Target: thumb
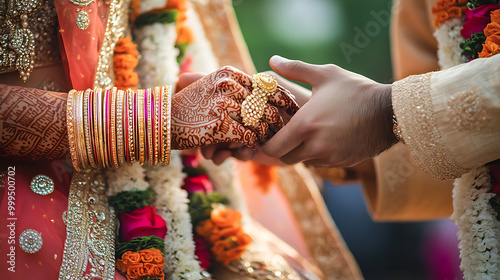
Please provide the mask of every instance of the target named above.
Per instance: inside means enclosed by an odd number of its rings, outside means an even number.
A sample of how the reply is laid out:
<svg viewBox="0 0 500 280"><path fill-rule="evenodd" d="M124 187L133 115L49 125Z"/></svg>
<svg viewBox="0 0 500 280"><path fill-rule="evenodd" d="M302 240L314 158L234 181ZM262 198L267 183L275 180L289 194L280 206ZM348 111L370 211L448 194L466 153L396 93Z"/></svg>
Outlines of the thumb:
<svg viewBox="0 0 500 280"><path fill-rule="evenodd" d="M319 80L320 75L320 69L318 65L309 64L298 60L289 60L278 55L274 55L270 60L270 65L275 72L284 77L290 80L297 81L305 83L312 85L316 84Z"/></svg>

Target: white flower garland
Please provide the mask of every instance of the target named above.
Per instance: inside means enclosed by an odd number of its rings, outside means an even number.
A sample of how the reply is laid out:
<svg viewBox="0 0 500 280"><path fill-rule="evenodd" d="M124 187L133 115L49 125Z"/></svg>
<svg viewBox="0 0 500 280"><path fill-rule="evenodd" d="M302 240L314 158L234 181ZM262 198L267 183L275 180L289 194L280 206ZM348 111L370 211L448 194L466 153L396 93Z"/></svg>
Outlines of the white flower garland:
<svg viewBox="0 0 500 280"><path fill-rule="evenodd" d="M165 254L166 264L164 268L167 279L201 279L201 269L195 255L195 246L192 233L191 217L188 211L188 195L186 191L181 188L186 175L182 171L183 166L179 152L172 151L170 166L157 166L147 168L147 175L155 192L156 198L154 205L163 211L159 212L167 223L168 231L165 240Z"/></svg>
<svg viewBox="0 0 500 280"><path fill-rule="evenodd" d="M500 224L496 218L497 214L490 205L489 201L495 194L490 192L492 186L489 169L485 167L481 167L470 172L455 181L453 192L454 212L450 219L456 223L460 229L458 235L460 241L459 245L462 262L460 266L464 273L464 278L478 280L497 279L500 274L500 257L499 253L500 243Z"/></svg>
<svg viewBox="0 0 500 280"><path fill-rule="evenodd" d="M135 163L131 165L126 164L118 168L114 169L108 169L106 172L106 177L109 187L107 193L108 196L113 196L121 192L128 191L145 191L150 187L149 183L145 179L145 175L144 170L139 163Z"/></svg>
<svg viewBox="0 0 500 280"><path fill-rule="evenodd" d="M462 50L459 45L466 40L459 34L463 27L463 20L458 18L453 18L443 23L438 27L434 33L434 35L438 42L438 59L441 69L446 69L467 62L467 58L462 55Z"/></svg>
<svg viewBox="0 0 500 280"><path fill-rule="evenodd" d="M481 167L471 171L455 181L453 192L453 199L454 211L450 219L456 223L459 228L458 233L461 263L460 267L466 280L500 279L500 223L496 218L496 214L488 200L495 195L489 192L491 188L491 180L488 167ZM460 32L463 27L464 18L453 18L444 23L435 31L434 35L438 42L438 57L441 68L446 69L467 62L467 60L461 53L460 43L465 41Z"/></svg>
<svg viewBox="0 0 500 280"><path fill-rule="evenodd" d="M145 88L157 86L170 85L174 86L176 84L179 72L179 66L177 62L177 57L180 51L174 47L177 36L176 27L175 23L168 24L154 23L134 30L134 37L138 45L138 49L141 54L140 60L136 70L139 76L139 88Z"/></svg>
<svg viewBox="0 0 500 280"><path fill-rule="evenodd" d="M139 13L142 14L153 10L156 9L162 8L166 6L168 1L164 0L141 0L140 2L140 6Z"/></svg>

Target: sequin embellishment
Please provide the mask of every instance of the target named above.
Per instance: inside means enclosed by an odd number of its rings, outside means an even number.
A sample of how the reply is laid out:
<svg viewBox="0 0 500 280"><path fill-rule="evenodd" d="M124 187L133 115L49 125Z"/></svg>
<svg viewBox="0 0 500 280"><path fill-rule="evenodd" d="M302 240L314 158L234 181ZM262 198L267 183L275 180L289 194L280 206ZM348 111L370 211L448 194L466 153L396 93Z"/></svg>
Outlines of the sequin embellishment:
<svg viewBox="0 0 500 280"><path fill-rule="evenodd" d="M38 231L31 229L27 229L20 234L19 239L19 244L22 250L28 253L32 254L38 252L41 248L43 244L43 240L41 235Z"/></svg>
<svg viewBox="0 0 500 280"><path fill-rule="evenodd" d="M54 184L53 180L49 177L44 175L37 175L32 179L31 184L31 189L37 194L43 195L47 195L53 192L54 188Z"/></svg>
<svg viewBox="0 0 500 280"><path fill-rule="evenodd" d="M84 30L88 28L89 24L89 17L88 13L84 10L80 10L76 18L76 25L77 25L79 29Z"/></svg>
<svg viewBox="0 0 500 280"><path fill-rule="evenodd" d="M491 118L487 114L485 110L482 106L482 100L481 96L473 92L463 92L457 94L450 97L447 104L448 106L448 110L454 123L459 130L480 131L485 127L491 122Z"/></svg>

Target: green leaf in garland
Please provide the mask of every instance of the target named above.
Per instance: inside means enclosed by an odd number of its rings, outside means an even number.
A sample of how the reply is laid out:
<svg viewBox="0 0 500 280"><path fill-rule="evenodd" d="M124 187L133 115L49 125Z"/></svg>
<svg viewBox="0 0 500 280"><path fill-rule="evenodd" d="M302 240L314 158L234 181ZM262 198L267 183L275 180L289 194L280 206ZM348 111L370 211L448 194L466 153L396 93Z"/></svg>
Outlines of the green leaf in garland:
<svg viewBox="0 0 500 280"><path fill-rule="evenodd" d="M190 43L179 43L174 46L179 50L179 55L177 57L177 63L181 63L185 55L187 48L189 44Z"/></svg>
<svg viewBox="0 0 500 280"><path fill-rule="evenodd" d="M130 251L135 252L146 249L156 248L163 252L165 249L165 241L161 238L153 235L149 236L138 237L134 238L130 241L117 244L115 252L116 259L120 259L125 252Z"/></svg>
<svg viewBox="0 0 500 280"><path fill-rule="evenodd" d="M469 9L473 9L478 7L482 5L495 4L496 4L500 3L500 1L498 0L470 0L467 2L467 6Z"/></svg>
<svg viewBox="0 0 500 280"><path fill-rule="evenodd" d="M202 192L196 192L190 195L190 201L188 205L193 227L196 227L198 223L209 218L213 209L212 204L228 204L229 202L227 198L222 194L215 192L210 193L206 194Z"/></svg>
<svg viewBox="0 0 500 280"><path fill-rule="evenodd" d="M163 279L153 278L149 276L146 277L141 279L144 280L161 280Z"/></svg>
<svg viewBox="0 0 500 280"><path fill-rule="evenodd" d="M179 14L178 10L173 9L171 10L166 10L158 12L142 14L136 18L135 22L135 26L138 28L156 23L160 23L165 24L173 23L177 21L178 14Z"/></svg>
<svg viewBox="0 0 500 280"><path fill-rule="evenodd" d="M463 50L462 55L469 59L476 59L483 48L482 44L485 42L486 38L483 31L478 33L472 34L471 38L464 40L466 41L460 44L460 48Z"/></svg>
<svg viewBox="0 0 500 280"><path fill-rule="evenodd" d="M152 189L149 189L145 191L127 191L119 193L116 195L109 198L109 202L115 209L115 213L129 213L139 208L142 208L152 203L153 193Z"/></svg>
<svg viewBox="0 0 500 280"><path fill-rule="evenodd" d="M498 194L491 198L490 197L490 201L489 201L491 206L495 211L497 214L497 220L500 221L500 195Z"/></svg>
<svg viewBox="0 0 500 280"><path fill-rule="evenodd" d="M195 177L200 175L207 174L207 173L206 169L200 166L201 167L194 167L184 166L183 168L183 172L186 173L187 177Z"/></svg>

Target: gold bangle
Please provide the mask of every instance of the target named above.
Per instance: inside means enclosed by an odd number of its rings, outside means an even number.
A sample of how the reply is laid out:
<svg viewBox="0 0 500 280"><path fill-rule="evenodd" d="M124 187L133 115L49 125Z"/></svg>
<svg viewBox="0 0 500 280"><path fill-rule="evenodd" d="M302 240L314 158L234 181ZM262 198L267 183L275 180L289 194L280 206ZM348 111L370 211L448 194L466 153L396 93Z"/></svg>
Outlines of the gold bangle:
<svg viewBox="0 0 500 280"><path fill-rule="evenodd" d="M96 120L95 120L97 124L97 139L96 143L97 153L99 155L100 159L101 167L105 168L107 167L107 163L105 155L104 139L103 122L103 98L102 89L100 88L96 88L94 92L96 93L97 107L96 105L97 116Z"/></svg>
<svg viewBox="0 0 500 280"><path fill-rule="evenodd" d="M134 164L136 157L135 158L134 136L135 131L134 122L134 107L135 93L131 89L127 89L126 93L128 102L127 119L127 127L128 131L127 135L128 151L129 162Z"/></svg>
<svg viewBox="0 0 500 280"><path fill-rule="evenodd" d="M122 90L118 90L117 92L116 115L116 137L117 141L116 146L118 165L121 165L125 161L124 156L125 149L124 148L124 140L123 142L124 133L123 129L124 117L123 113L124 107L127 104L124 104L124 91Z"/></svg>
<svg viewBox="0 0 500 280"><path fill-rule="evenodd" d="M89 106L90 96L92 91L91 89L87 89L84 94L84 101L83 118L84 128L85 140L87 156L88 157L88 161L91 167L95 169L97 166L94 159L91 140L91 128L89 118Z"/></svg>
<svg viewBox="0 0 500 280"><path fill-rule="evenodd" d="M72 89L74 90L69 91L67 101L67 119L68 139L71 158L73 165L73 166L76 171L80 171L80 169L77 162L76 155L76 151L74 135L74 116L73 107L74 95L76 91L76 90Z"/></svg>
<svg viewBox="0 0 500 280"><path fill-rule="evenodd" d="M146 92L147 96L147 102L146 106L147 112L147 130L148 152L148 164L150 165L154 165L154 161L153 163L154 158L153 139L153 119L152 119L154 115L154 98L152 89L148 88Z"/></svg>
<svg viewBox="0 0 500 280"><path fill-rule="evenodd" d="M117 168L119 166L118 163L118 159L116 147L116 102L117 104L116 99L117 88L113 87L110 91L110 143L111 153L110 151L111 160L110 160L113 166L113 167Z"/></svg>
<svg viewBox="0 0 500 280"><path fill-rule="evenodd" d="M167 166L170 162L171 135L171 125L170 121L171 111L171 101L170 88L164 85L161 90L161 123L160 121L161 128L161 132L162 140L161 145L162 147L161 152L162 164Z"/></svg>
<svg viewBox="0 0 500 280"><path fill-rule="evenodd" d="M139 162L142 166L143 165L145 161L145 126L144 121L145 117L144 106L144 99L145 91L147 90L140 89L137 91L138 103L137 101L138 111L138 136L139 158Z"/></svg>
<svg viewBox="0 0 500 280"><path fill-rule="evenodd" d="M77 140L77 155L81 163L80 167L81 166L84 171L88 169L88 163L86 147L85 141L84 124L83 115L84 91L77 91L76 115L76 122L77 126L75 135Z"/></svg>
<svg viewBox="0 0 500 280"><path fill-rule="evenodd" d="M159 163L159 152L160 148L159 145L160 139L159 141L160 131L159 122L161 121L159 120L160 114L160 105L161 107L160 100L160 87L155 87L153 92L154 96L154 118L153 116L154 124L153 134L154 144L153 146L154 150L154 165L158 165Z"/></svg>

